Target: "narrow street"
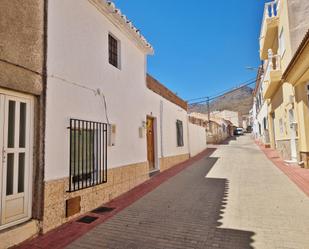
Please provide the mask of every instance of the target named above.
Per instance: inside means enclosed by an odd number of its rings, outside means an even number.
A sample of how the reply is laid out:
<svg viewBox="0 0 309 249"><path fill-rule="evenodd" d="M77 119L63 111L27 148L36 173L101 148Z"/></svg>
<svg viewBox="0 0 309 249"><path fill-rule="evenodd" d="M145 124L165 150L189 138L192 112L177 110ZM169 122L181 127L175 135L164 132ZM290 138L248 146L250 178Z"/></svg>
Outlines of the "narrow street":
<svg viewBox="0 0 309 249"><path fill-rule="evenodd" d="M289 178L271 163L247 134L220 146L209 158L204 158L167 181L151 192L133 204L104 223L98 226L68 246L69 249L82 248L129 248L133 249L170 248L227 248L231 249L254 248L267 248L271 249L280 248L309 248L308 226L309 222L309 199Z"/></svg>

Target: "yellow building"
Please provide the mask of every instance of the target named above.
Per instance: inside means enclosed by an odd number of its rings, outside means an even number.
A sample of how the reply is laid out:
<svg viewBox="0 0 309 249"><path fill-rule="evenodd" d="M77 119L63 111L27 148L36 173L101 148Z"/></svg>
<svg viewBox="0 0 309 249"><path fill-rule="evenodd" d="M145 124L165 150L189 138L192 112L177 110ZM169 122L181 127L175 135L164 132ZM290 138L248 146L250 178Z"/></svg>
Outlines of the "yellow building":
<svg viewBox="0 0 309 249"><path fill-rule="evenodd" d="M287 161L296 162L300 160L300 155L299 153L302 142L300 138L298 122L299 114L294 103L296 99L294 86L287 80L283 76L291 61L309 26L309 1L305 0L277 0L265 4L264 14L261 28L260 41L260 58L263 62L263 73L262 77L263 97L267 100L268 106L268 123L271 146L279 151L282 157Z"/></svg>
<svg viewBox="0 0 309 249"><path fill-rule="evenodd" d="M294 107L297 114L297 127L299 139L299 155L301 163L304 167L309 168L309 28L303 40L292 59L285 71L283 75L283 80L289 82L293 86L294 102Z"/></svg>

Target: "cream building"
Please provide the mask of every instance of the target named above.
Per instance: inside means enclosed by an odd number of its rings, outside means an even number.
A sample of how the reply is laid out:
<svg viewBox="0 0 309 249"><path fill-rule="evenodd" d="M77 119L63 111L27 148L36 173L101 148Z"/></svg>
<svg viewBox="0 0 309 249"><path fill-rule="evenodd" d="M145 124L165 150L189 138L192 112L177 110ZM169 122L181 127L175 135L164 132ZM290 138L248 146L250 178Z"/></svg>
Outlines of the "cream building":
<svg viewBox="0 0 309 249"><path fill-rule="evenodd" d="M292 85L282 77L303 37L307 30L309 22L308 18L309 2L305 0L277 0L265 4L264 14L261 28L260 41L260 57L263 62L263 69L264 73L262 77L263 93L263 98L266 99L268 106L268 121L271 146L279 151L284 159L290 162L296 162L300 159L299 152L299 135L297 123L298 118L298 114L294 104L295 95L294 90Z"/></svg>
<svg viewBox="0 0 309 249"><path fill-rule="evenodd" d="M309 168L309 28L302 42L298 48L283 75L283 79L288 82L292 84L293 88L294 98L294 106L296 113L297 119L297 123L295 124L297 128L299 138L299 142L298 144L299 148L300 164L306 168Z"/></svg>

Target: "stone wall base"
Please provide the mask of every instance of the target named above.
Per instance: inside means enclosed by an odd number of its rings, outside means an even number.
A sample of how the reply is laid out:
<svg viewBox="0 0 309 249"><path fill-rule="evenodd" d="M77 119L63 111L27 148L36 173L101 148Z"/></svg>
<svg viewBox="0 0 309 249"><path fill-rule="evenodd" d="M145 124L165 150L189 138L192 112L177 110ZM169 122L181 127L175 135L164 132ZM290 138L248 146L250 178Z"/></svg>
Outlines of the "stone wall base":
<svg viewBox="0 0 309 249"><path fill-rule="evenodd" d="M102 184L92 187L74 192L67 192L69 188L69 178L62 179L45 182L44 191L45 192L44 203L43 232L43 234L82 214L92 210L104 203L106 203L131 189L145 181L149 178L149 167L147 162L146 162L110 169L107 171L107 183ZM80 204L81 208L80 212L70 217L66 217L66 200L73 198L80 196L81 198Z"/></svg>
<svg viewBox="0 0 309 249"><path fill-rule="evenodd" d="M164 171L176 165L189 159L190 155L191 154L181 154L183 155L172 156L168 157L160 158L160 171Z"/></svg>
<svg viewBox="0 0 309 249"><path fill-rule="evenodd" d="M148 162L144 162L135 164L109 169L107 173L107 183L102 184L92 187L74 192L67 192L69 188L69 178L60 179L44 182L44 215L42 224L43 234L57 227L82 214L92 210L104 203L106 203L140 184L149 179L149 167ZM160 160L160 171L164 171L180 163L189 159L189 153L180 155L162 158ZM66 217L66 201L75 197L80 197L80 203L81 211L69 217Z"/></svg>
<svg viewBox="0 0 309 249"><path fill-rule="evenodd" d="M309 169L309 152L300 152L300 161L304 162L303 167Z"/></svg>
<svg viewBox="0 0 309 249"><path fill-rule="evenodd" d="M11 247L20 243L26 240L38 235L39 231L38 221L34 220L30 220L30 221L23 223L7 229L0 231L0 249L5 249Z"/></svg>
<svg viewBox="0 0 309 249"><path fill-rule="evenodd" d="M291 158L291 143L289 139L285 140L277 140L276 143L276 148L278 152L279 152L281 157L285 160L290 160ZM296 139L296 147L297 152L299 151L298 148L298 142ZM299 157L298 160L300 159Z"/></svg>

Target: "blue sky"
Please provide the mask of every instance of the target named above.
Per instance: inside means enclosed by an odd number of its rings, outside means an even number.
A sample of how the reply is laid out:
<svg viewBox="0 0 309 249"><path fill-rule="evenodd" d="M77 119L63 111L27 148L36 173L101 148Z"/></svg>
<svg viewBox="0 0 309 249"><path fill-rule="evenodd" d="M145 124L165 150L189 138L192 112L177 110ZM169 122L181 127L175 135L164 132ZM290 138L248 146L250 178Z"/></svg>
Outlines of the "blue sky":
<svg viewBox="0 0 309 249"><path fill-rule="evenodd" d="M199 0L114 0L116 5L134 24L154 47L155 55L148 57L148 72L185 100L206 96L212 96L226 89L230 89L247 80L255 77L256 72L244 69L248 66L257 67L259 63L258 48L258 39L265 0L225 0L219 1Z"/></svg>

